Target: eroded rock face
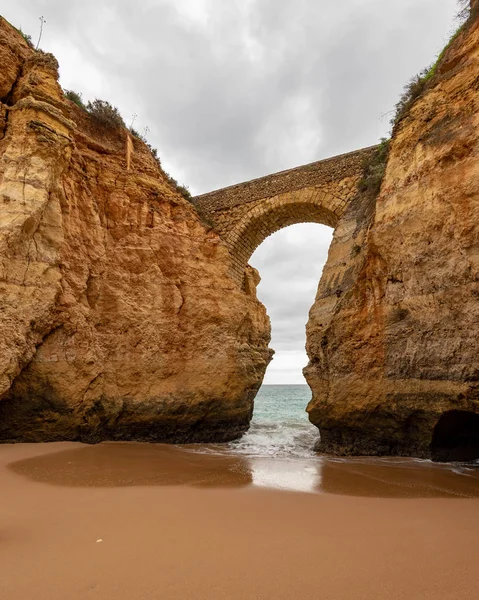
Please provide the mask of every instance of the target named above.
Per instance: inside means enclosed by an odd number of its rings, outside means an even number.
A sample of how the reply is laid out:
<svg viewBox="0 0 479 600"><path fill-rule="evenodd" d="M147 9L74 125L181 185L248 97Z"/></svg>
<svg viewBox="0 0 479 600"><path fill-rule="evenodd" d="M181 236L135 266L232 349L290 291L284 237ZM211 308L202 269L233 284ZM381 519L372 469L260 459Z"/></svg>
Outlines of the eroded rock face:
<svg viewBox="0 0 479 600"><path fill-rule="evenodd" d="M321 429L321 450L337 454L397 455L430 456L434 429L441 416L449 411L479 412L479 25L476 17L449 48L432 83L395 130L380 197L358 196L338 225L308 325L307 345L310 361L305 373L314 394L308 409L311 421Z"/></svg>
<svg viewBox="0 0 479 600"><path fill-rule="evenodd" d="M254 294L258 275L248 269L244 290L239 290L229 275L230 255L216 233L203 223L191 204L174 191L146 146L134 137L131 169L127 171L127 132L106 129L65 98L57 82L57 65L54 57L32 51L17 32L0 17L0 255L0 441L21 441L130 439L173 442L230 440L244 432L250 423L254 398L271 356L269 318Z"/></svg>

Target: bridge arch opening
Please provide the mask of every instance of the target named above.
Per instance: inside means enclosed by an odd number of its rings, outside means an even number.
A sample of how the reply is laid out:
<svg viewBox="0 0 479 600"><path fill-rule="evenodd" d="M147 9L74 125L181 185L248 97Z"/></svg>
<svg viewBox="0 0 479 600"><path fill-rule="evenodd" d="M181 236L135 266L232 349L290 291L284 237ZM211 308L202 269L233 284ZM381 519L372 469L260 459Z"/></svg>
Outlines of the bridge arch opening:
<svg viewBox="0 0 479 600"><path fill-rule="evenodd" d="M276 351L265 377L265 383L287 384L292 383L306 383L301 370L309 363L306 352L306 326L332 240L333 229L328 226L309 221L284 227L267 237L256 249L250 258L249 263L258 270L261 280L257 288L258 299L264 304L270 317L272 332L271 347Z"/></svg>
<svg viewBox="0 0 479 600"><path fill-rule="evenodd" d="M261 280L257 289L258 298L266 307L271 320L272 330L271 346L276 352L267 370L263 384L256 398L250 431L237 443L243 450L254 454L272 456L310 456L318 439L318 429L309 422L306 408L311 398L311 392L301 372L308 362L305 349L306 335L305 327L310 309L314 301L318 285L328 253L333 231L331 227L315 223L308 222L283 227L261 243L248 261L260 272Z"/></svg>
<svg viewBox="0 0 479 600"><path fill-rule="evenodd" d="M242 278L245 267L250 262L253 255L265 240L277 232L292 225L307 224L316 224L334 228L338 221L338 215L323 205L309 201L295 199L280 202L275 199L271 199L244 215L243 219L231 233L229 238L234 272L238 278Z"/></svg>

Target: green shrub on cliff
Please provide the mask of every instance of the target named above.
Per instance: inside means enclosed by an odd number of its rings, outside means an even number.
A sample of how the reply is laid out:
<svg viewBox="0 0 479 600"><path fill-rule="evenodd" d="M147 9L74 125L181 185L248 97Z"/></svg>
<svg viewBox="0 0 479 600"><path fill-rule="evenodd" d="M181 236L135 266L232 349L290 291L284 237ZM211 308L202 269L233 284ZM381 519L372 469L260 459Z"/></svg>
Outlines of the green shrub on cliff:
<svg viewBox="0 0 479 600"><path fill-rule="evenodd" d="M396 104L394 117L391 121L393 128L406 114L425 89L427 83L431 78L435 71L435 66L430 66L419 73L409 80L404 89L404 92L397 104Z"/></svg>
<svg viewBox="0 0 479 600"><path fill-rule="evenodd" d="M136 129L133 128L133 126L130 126L129 129L130 133L135 137L143 142L147 145L149 146L149 145L145 137L139 133Z"/></svg>
<svg viewBox="0 0 479 600"><path fill-rule="evenodd" d="M188 187L179 184L177 180L164 170L164 172L168 182L172 188L183 196L186 200L190 202L192 201L192 197Z"/></svg>
<svg viewBox="0 0 479 600"><path fill-rule="evenodd" d="M80 108L86 111L86 107L82 99L82 94L76 92L72 90L64 90L65 96L66 98L75 104Z"/></svg>
<svg viewBox="0 0 479 600"><path fill-rule="evenodd" d="M378 195L381 187L382 181L384 177L386 169L389 152L390 139L382 138L380 144L375 152L367 159L363 165L363 175L358 185L359 192L368 193L374 196Z"/></svg>
<svg viewBox="0 0 479 600"><path fill-rule="evenodd" d="M450 47L454 41L468 24L477 14L479 10L479 2L472 10L470 6L470 0L458 0L460 11L457 17L461 24L452 36L449 41L440 53L434 63L416 75L406 84L403 94L395 108L395 114L390 123L394 128L407 113L416 101L422 94L430 80L436 75L438 67L444 57L446 52Z"/></svg>
<svg viewBox="0 0 479 600"><path fill-rule="evenodd" d="M118 109L106 101L96 99L92 102L88 102L86 108L90 115L102 126L112 129L117 129L126 127L122 117L121 116Z"/></svg>
<svg viewBox="0 0 479 600"><path fill-rule="evenodd" d="M32 49L34 49L34 44L33 44L31 36L23 32L21 28L22 27L18 28L14 26L13 26L16 30L23 38Z"/></svg>
<svg viewBox="0 0 479 600"><path fill-rule="evenodd" d="M190 192L187 186L181 185L177 185L177 191L187 200L191 202L192 201L192 197Z"/></svg>

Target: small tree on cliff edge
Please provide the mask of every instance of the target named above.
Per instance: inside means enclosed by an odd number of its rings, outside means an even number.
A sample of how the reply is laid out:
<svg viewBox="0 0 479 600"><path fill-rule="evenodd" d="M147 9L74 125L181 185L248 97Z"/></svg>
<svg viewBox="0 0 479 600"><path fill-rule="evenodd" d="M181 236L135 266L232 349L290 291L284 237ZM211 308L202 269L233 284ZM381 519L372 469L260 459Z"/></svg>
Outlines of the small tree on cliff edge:
<svg viewBox="0 0 479 600"><path fill-rule="evenodd" d="M109 102L97 99L92 102L88 101L87 110L97 122L105 127L116 129L126 126L117 108L112 106Z"/></svg>

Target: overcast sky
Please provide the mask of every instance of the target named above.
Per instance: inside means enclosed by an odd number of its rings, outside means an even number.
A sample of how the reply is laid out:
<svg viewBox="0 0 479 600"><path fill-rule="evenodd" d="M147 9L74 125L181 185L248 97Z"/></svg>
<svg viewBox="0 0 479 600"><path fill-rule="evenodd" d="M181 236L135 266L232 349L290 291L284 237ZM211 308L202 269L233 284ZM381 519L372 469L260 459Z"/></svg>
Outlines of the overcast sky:
<svg viewBox="0 0 479 600"><path fill-rule="evenodd" d="M47 19L40 47L55 54L59 61L62 87L83 93L84 101L98 97L118 106L128 125L136 113L135 125L158 150L164 167L196 194L374 144L388 134L390 114L406 81L433 61L455 28L456 0L141 0L0 0L0 14L37 41L41 14ZM300 370L306 363L304 329L333 232L323 225L303 224L283 229L264 242L250 261L262 274L259 294L273 321L273 347L278 352L268 371L265 383L304 383Z"/></svg>

